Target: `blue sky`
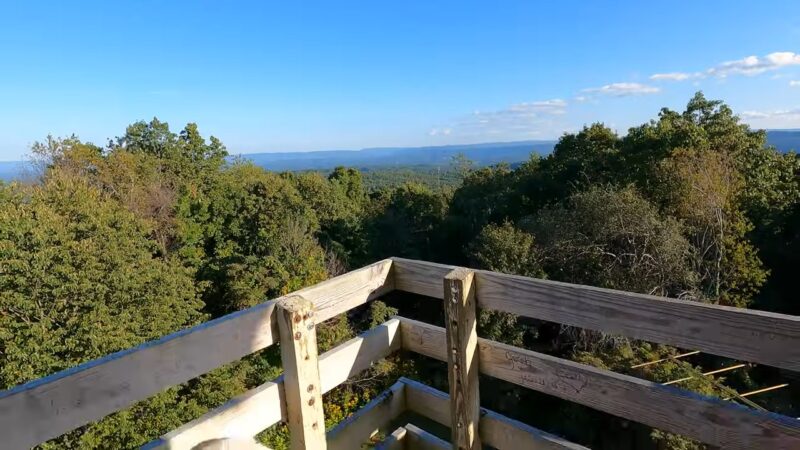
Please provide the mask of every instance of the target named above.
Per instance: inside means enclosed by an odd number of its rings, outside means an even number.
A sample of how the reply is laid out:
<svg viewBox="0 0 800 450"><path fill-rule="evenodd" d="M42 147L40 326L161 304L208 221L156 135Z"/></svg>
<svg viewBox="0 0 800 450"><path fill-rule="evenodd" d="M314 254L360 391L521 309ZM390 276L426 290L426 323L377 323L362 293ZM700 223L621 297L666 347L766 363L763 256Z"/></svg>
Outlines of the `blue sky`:
<svg viewBox="0 0 800 450"><path fill-rule="evenodd" d="M32 0L0 3L0 160L20 159L32 142L53 135L75 134L99 144L122 133L128 123L157 116L177 130L187 122L197 122L202 132L220 137L232 153L424 145L553 138L597 120L622 131L655 116L661 106L681 108L696 89L726 101L747 121L757 127L800 128L800 11L799 1L542 2L528 1L277 2L165 1L62 2Z"/></svg>

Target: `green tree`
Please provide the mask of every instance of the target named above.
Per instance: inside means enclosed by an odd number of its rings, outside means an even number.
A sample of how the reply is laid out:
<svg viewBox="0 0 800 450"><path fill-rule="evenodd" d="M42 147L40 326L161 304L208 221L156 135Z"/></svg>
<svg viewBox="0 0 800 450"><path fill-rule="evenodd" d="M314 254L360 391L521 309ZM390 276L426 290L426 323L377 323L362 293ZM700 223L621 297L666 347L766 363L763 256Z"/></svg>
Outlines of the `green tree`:
<svg viewBox="0 0 800 450"><path fill-rule="evenodd" d="M501 223L511 217L515 217L514 212L516 188L517 184L514 171L507 165L499 165L492 167L485 167L471 171L464 179L461 186L453 193L448 210L445 226L449 252L447 256L452 260L458 261L464 258L462 251L470 244L486 225L493 223Z"/></svg>
<svg viewBox="0 0 800 450"><path fill-rule="evenodd" d="M150 231L146 224L84 179L53 170L44 183L28 190L16 185L6 186L0 210L0 312L0 355L0 382L7 387L139 344L201 321L201 303L194 285L193 274L174 260L157 258L157 246L148 238Z"/></svg>
<svg viewBox="0 0 800 450"><path fill-rule="evenodd" d="M447 211L448 199L444 194L435 192L419 184L408 183L393 190L383 191L376 195L367 214L365 227L369 242L369 255L372 260L393 256L400 256L421 259L436 259L440 251L441 228Z"/></svg>
<svg viewBox="0 0 800 450"><path fill-rule="evenodd" d="M173 133L166 122L162 122L155 118L150 122L141 121L128 126L125 134L109 145L111 151L122 150L134 153L142 153L156 157L162 164L162 169L176 177L179 183L192 185L196 187L201 186L209 176L213 176L225 162L227 151L224 145L216 138L212 136L208 142L201 136L196 124L190 123L178 134Z"/></svg>
<svg viewBox="0 0 800 450"><path fill-rule="evenodd" d="M542 268L542 263L532 235L516 228L510 222L506 222L502 225L488 224L469 247L468 251L472 267L506 273L543 278L545 275ZM499 311L481 310L478 319L478 330L480 335L486 338L518 346L523 345L526 333L535 334L535 329L529 326L521 325L517 316Z"/></svg>
<svg viewBox="0 0 800 450"><path fill-rule="evenodd" d="M595 123L574 134L566 134L560 138L554 148L553 153L542 162L542 170L544 174L541 187L543 195L547 201L562 199L570 193L577 189L595 184L615 181L615 172L617 168L619 152L620 140L616 133L601 123Z"/></svg>
<svg viewBox="0 0 800 450"><path fill-rule="evenodd" d="M501 225L488 224L469 247L471 266L493 271L541 278L545 275L542 266L542 261L532 235L516 228L509 222L505 222Z"/></svg>
<svg viewBox="0 0 800 450"><path fill-rule="evenodd" d="M179 207L182 237L187 248L193 248L201 261L198 278L209 286L203 297L210 312L217 315L252 306L322 280L326 277L324 252L314 237L319 225L315 214L290 181L280 176L249 164L236 164L222 172L205 197L188 199Z"/></svg>
<svg viewBox="0 0 800 450"><path fill-rule="evenodd" d="M365 205L368 200L364 188L361 173L357 170L338 167L325 179L321 174L314 172L294 174L284 174L285 178L291 180L305 203L312 208L319 222L319 229L317 236L320 242L334 259L346 267L363 261L366 250L366 242L362 231Z"/></svg>
<svg viewBox="0 0 800 450"><path fill-rule="evenodd" d="M689 262L691 247L683 235L683 229L678 221L661 215L657 208L639 195L634 188L592 187L586 191L573 194L565 204L546 208L524 221L524 227L533 232L541 252L545 270L549 277L562 281L664 296L692 298L696 296L696 279Z"/></svg>

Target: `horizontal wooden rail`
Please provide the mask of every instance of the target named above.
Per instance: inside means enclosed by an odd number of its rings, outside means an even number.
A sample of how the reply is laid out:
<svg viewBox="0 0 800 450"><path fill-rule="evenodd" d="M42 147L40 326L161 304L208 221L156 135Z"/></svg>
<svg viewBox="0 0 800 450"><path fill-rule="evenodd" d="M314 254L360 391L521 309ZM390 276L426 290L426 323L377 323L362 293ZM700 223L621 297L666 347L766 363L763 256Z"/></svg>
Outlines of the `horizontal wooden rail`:
<svg viewBox="0 0 800 450"><path fill-rule="evenodd" d="M725 448L746 449L758 448L781 449L800 449L800 421L782 415L752 410L737 404L699 395L688 391L530 351L484 339L479 339L479 369L484 374L657 428L687 436L705 443ZM444 328L400 317L401 323L402 348L443 361L447 360Z"/></svg>
<svg viewBox="0 0 800 450"><path fill-rule="evenodd" d="M29 448L122 409L172 386L182 383L273 344L277 339L277 331L272 316L276 301L269 301L255 307L229 315L139 346L104 357L0 393L0 430L4 448L17 449ZM295 292L314 303L317 320L321 322L392 290L391 261L385 260Z"/></svg>
<svg viewBox="0 0 800 450"><path fill-rule="evenodd" d="M485 271L475 271L478 307L486 309L503 311L523 316L690 349L697 350L740 360L760 363L800 372L800 317L738 308L734 308L564 283ZM442 278L456 267L393 257L394 284L396 289L437 298L443 298Z"/></svg>
<svg viewBox="0 0 800 450"><path fill-rule="evenodd" d="M282 378L269 382L248 391L217 408L148 444L145 448L178 450L190 449L201 442L215 438L251 438L265 429L286 418ZM322 390L325 394L349 378L363 371L379 360L400 349L399 324L398 319L392 319L336 347L321 355L319 360Z"/></svg>
<svg viewBox="0 0 800 450"><path fill-rule="evenodd" d="M521 422L509 418L481 407L481 415L479 429L483 443L500 450L529 449L527 448L562 450L566 449L579 450L586 450L585 447L569 442L564 439L537 429ZM408 410L435 421L450 428L452 422L449 412L450 395L418 382L405 378L399 379L406 386L406 402Z"/></svg>

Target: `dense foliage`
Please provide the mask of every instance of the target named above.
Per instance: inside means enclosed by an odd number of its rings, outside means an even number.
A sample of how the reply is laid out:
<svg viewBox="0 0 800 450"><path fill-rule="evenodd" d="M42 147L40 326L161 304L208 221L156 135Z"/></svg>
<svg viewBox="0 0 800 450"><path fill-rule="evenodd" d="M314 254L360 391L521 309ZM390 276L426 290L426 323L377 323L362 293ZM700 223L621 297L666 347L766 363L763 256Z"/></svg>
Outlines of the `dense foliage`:
<svg viewBox="0 0 800 450"><path fill-rule="evenodd" d="M34 144L32 151L40 177L36 183L0 185L0 383L6 388L255 304L387 256L403 256L702 302L799 314L793 274L800 254L800 157L765 147L765 133L749 129L725 104L696 95L682 112L663 109L655 119L620 135L598 122L561 138L549 157L534 156L522 165L475 168L461 157L446 171L405 169L363 172L347 167L330 172L272 173L242 161L230 161L220 140L203 138L193 123L176 133L158 119L133 124L103 149L73 137ZM727 378L698 376L731 361L704 355L633 369L634 365L676 354L679 349L482 310L478 330L483 336L661 382L694 376L680 386L708 395L729 396L732 390L755 389L783 376L780 371L757 365L726 374ZM271 348L165 392L45 445L54 448L135 448L280 372L278 353ZM485 405L593 448L703 448L692 441L491 380L481 381ZM326 423L332 426L376 395L400 374L411 374L438 387L446 379L439 364L401 354L382 362L361 377L325 395ZM396 294L384 303L376 302L318 326L319 346L325 350L398 312L434 322L441 320L441 309ZM768 409L797 416L800 393L794 388L754 399ZM274 448L286 448L286 429L278 425L259 435Z"/></svg>

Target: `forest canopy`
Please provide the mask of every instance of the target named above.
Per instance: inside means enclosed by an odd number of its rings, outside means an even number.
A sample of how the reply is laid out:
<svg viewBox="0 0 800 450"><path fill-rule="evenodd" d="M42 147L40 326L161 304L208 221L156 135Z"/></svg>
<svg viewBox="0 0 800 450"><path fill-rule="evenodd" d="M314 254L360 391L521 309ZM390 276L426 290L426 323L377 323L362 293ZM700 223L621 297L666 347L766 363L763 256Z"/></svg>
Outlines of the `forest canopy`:
<svg viewBox="0 0 800 450"><path fill-rule="evenodd" d="M38 172L36 182L0 184L0 384L5 389L271 299L382 258L400 256L721 305L800 314L793 275L800 262L800 157L767 147L765 133L743 124L727 105L697 93L682 112L662 108L657 117L620 135L600 122L561 137L552 153L513 167L505 165L477 168L459 159L443 179L428 168L377 174L341 167L329 172L270 172L244 161L229 159L225 146L216 137L204 138L194 123L176 132L159 119L135 123L103 147L72 138L49 138L32 146L31 156ZM136 448L245 390L280 374L279 356L269 349L212 372L46 444L44 448ZM704 448L696 442L507 386L481 382L488 407L594 448ZM483 311L479 320L480 335L628 374L637 363L677 354L674 348ZM328 427L371 399L400 374L412 374L435 386L447 381L428 362L397 356L374 368L370 374L330 393L325 403ZM399 311L414 310L414 302L390 299L319 325L320 348L329 348ZM721 364L722 358L709 357L660 365L634 374L659 382L700 373L702 366ZM740 390L762 385L782 374L768 368L750 367L725 378L726 385ZM795 387L760 401L766 409L797 416L800 392ZM728 392L712 377L699 377L682 387L723 398ZM259 436L274 448L286 448L285 430L278 425ZM546 406L534 411L523 406L532 400Z"/></svg>

